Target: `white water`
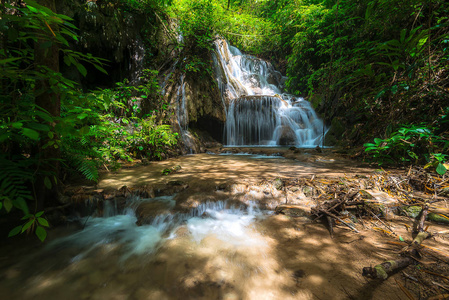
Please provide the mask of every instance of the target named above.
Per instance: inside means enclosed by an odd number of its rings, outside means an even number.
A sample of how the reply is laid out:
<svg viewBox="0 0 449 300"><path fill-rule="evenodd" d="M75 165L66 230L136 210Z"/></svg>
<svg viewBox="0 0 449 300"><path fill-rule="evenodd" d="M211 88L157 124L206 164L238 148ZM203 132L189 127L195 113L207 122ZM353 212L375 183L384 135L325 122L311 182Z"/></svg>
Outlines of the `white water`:
<svg viewBox="0 0 449 300"><path fill-rule="evenodd" d="M228 103L225 131L225 145L230 146L261 146L294 145L302 147L310 147L322 144L323 134L327 131L322 120L318 117L308 101L282 92L285 79L270 63L249 55L242 54L239 49L229 45L224 39L215 41L216 50L215 57L217 79L223 100Z"/></svg>
<svg viewBox="0 0 449 300"><path fill-rule="evenodd" d="M233 245L261 245L261 238L252 238L251 227L255 220L263 214L253 202L249 201L247 206L235 207L229 207L225 201L209 202L201 204L187 213L181 213L163 214L155 216L150 225L136 226L137 218L134 212L141 202L154 201L163 202L169 210L176 204L172 197L159 197L152 199L133 199L122 212L113 215L111 207L105 204L104 217L87 217L80 221L84 224L84 229L72 235L54 241L47 246L51 250L60 249L70 247L79 249L76 255L72 258L72 262L79 261L101 246L122 247L122 262L135 255L149 255L154 253L168 240L176 238L176 232L181 226L186 226L193 241L199 243L205 238L212 235L226 243Z"/></svg>

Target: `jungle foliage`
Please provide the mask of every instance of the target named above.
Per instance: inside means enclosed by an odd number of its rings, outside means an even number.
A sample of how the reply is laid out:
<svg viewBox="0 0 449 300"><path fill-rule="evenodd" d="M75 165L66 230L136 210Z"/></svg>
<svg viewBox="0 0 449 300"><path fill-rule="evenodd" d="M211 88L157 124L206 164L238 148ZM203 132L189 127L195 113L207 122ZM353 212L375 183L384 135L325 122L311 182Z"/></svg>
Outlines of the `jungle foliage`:
<svg viewBox="0 0 449 300"><path fill-rule="evenodd" d="M106 74L104 67L107 62L88 53L77 52L70 49L70 43L78 41L77 30L71 18L54 12L48 7L29 0L16 2L2 1L0 23L0 163L2 171L0 175L0 214L22 211L24 223L11 230L10 236L26 232L34 232L41 241L47 236L44 228L49 226L42 209L52 203L38 203L40 179L47 190L55 189L58 194L62 177L79 172L88 180L97 181L99 167L118 167L122 161L130 161L136 158L162 159L177 143L177 137L160 113L168 108L161 97L158 82L158 71L144 69L138 85L131 85L126 81L117 83L115 88L83 92L80 84L68 79L55 68L50 68L46 62L50 61L57 66L60 58L66 66L74 66L83 77L87 75L87 64ZM47 104L52 110L43 109L36 100L43 95L49 95ZM135 9L137 5L147 5L150 1L127 1L128 9ZM58 55L50 57L52 47L56 47ZM156 6L163 2L151 2Z"/></svg>
<svg viewBox="0 0 449 300"><path fill-rule="evenodd" d="M206 0L180 1L178 6L183 7L189 3L191 11L200 12L193 3L203 3L208 5L208 13L184 14L181 20L187 16L190 25L198 21L207 32L184 30L199 40L204 36L208 45L216 34L224 36L233 44L248 52L271 60L288 75L287 88L291 93L323 99L316 103L317 109L329 123L335 117L340 117L346 130L340 144L356 146L377 138L376 147L368 145L367 153L377 162L414 163L444 162L448 146L449 126L445 121L449 104L448 64L449 60L449 4L443 1L397 0L312 0L278 1L260 0L210 1ZM424 131L420 135L410 128L420 128ZM382 148L385 143L390 146Z"/></svg>

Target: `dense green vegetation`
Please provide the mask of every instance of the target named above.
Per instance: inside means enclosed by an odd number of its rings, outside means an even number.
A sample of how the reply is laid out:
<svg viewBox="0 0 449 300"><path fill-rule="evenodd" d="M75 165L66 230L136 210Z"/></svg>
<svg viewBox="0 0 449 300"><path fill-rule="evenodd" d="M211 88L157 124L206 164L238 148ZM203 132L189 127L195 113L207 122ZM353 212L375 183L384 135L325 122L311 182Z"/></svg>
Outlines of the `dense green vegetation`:
<svg viewBox="0 0 449 300"><path fill-rule="evenodd" d="M229 1L229 8L226 1L197 1L179 2L189 3L191 10L198 11L195 6L207 2L209 12L213 9L215 13L186 14L189 24L208 29L207 34L189 27L188 31L198 41L205 37L209 43L215 34L220 34L245 51L273 60L288 76L287 88L291 92L309 97L328 122L344 128L339 144L357 146L376 138L375 144L367 144L367 151L378 163L435 163L445 161L448 147L448 129L447 114L449 105L448 74L449 50L449 5L439 1L396 1L392 0L330 1ZM438 164L440 173L443 173L443 164ZM422 132L417 132L412 128L420 128Z"/></svg>
<svg viewBox="0 0 449 300"><path fill-rule="evenodd" d="M153 70L143 70L139 85L128 85L126 81L117 83L114 88L83 92L79 84L65 77L60 73L58 56L62 54L63 62L68 66L74 66L83 77L87 75L86 65L89 64L106 74L104 67L107 62L100 58L69 49L69 40L79 40L71 19L33 1L26 1L26 5L1 4L3 13L0 24L2 40L0 54L0 150L0 159L2 170L0 177L0 208L7 212L17 209L23 211L25 223L13 229L10 236L32 230L41 240L45 239L46 233L42 226L48 226L48 222L42 217L44 207L56 204L62 177L73 172L80 172L89 180L98 181L98 168L103 166L118 167L121 161L130 161L137 158L161 159L177 142L176 135L158 112L167 108L160 95L157 72ZM146 99L151 99L153 110L143 114L142 107ZM128 9L137 9L137 2L124 3ZM30 203L33 209L34 213L30 213Z"/></svg>
<svg viewBox="0 0 449 300"><path fill-rule="evenodd" d="M118 168L121 162L138 158L163 159L176 147L177 137L169 124L169 104L160 94L159 71L170 62L172 52L182 58L179 71L213 78L210 56L215 38L222 36L244 51L270 60L288 76L287 89L292 93L309 97L316 108L333 128L343 128L338 137L340 145L362 146L365 142L367 154L378 163L419 164L434 167L440 175L446 173L449 130L449 4L443 1L393 0L294 0L119 0L85 1L86 11L93 5L100 5L118 11L143 14L169 38L170 50L162 55L153 34L146 43L146 66L133 84L125 78L105 89L86 90L81 83L62 74L59 67L60 62L76 70L84 78L90 70L107 73L108 60L70 48L79 39L79 33L71 18L55 12L55 1L2 1L0 7L0 105L0 208L2 212L22 210L25 223L12 231L11 235L33 230L43 240L47 223L42 214L44 208L57 203L61 178L78 173L93 181L98 180L98 168Z"/></svg>

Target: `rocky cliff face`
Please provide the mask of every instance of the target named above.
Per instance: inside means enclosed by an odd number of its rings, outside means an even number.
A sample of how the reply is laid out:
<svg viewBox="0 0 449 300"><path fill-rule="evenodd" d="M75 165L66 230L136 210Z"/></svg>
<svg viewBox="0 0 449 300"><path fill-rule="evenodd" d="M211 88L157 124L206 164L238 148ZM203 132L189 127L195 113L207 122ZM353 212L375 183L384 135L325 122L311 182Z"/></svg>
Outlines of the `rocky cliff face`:
<svg viewBox="0 0 449 300"><path fill-rule="evenodd" d="M121 6L119 1L108 1L64 0L57 3L57 11L74 19L73 24L78 27L79 42L71 42L70 49L84 53L88 53L107 60L106 68L108 75L102 73L86 63L87 77L81 77L75 67L68 67L61 61L61 70L68 78L80 83L83 89L107 88L114 87L115 83L126 79L132 84L138 84L143 69L159 70L161 87L164 100L170 105L168 111L162 112L179 135L187 137L180 142L183 153L202 152L208 144L222 142L224 124L226 117L225 110L217 84L212 75L208 76L202 73L186 72L182 62L189 53L184 53L176 47L180 40L174 33L177 24L161 24L163 16L156 15L156 13L144 13L137 11L128 11ZM203 53L203 59L213 65L211 53ZM143 107L153 107L152 103L142 103ZM158 97L148 97L148 99L155 99Z"/></svg>

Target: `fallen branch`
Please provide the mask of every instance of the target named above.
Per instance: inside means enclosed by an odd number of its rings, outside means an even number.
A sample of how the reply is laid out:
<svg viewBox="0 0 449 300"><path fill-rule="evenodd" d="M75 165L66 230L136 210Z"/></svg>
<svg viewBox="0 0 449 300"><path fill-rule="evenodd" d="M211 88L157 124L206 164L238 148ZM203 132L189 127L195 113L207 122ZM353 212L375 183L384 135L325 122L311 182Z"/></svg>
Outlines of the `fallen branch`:
<svg viewBox="0 0 449 300"><path fill-rule="evenodd" d="M424 224L428 213L429 207L426 203L421 211L419 217L415 223L414 234L418 234L423 232L424 230Z"/></svg>
<svg viewBox="0 0 449 300"><path fill-rule="evenodd" d="M386 261L373 267L364 267L362 271L362 276L364 276L373 279L379 279L386 280L390 275L399 270L406 267L411 264L414 260L410 257L404 257L399 259Z"/></svg>

